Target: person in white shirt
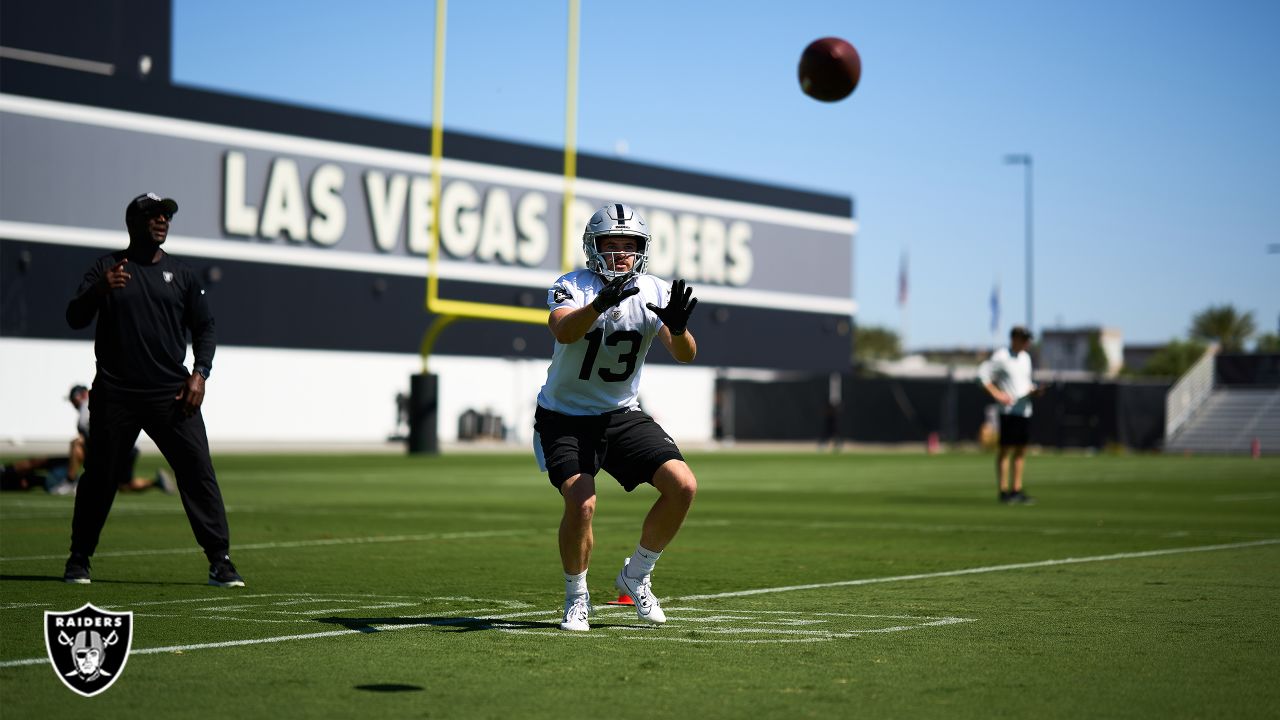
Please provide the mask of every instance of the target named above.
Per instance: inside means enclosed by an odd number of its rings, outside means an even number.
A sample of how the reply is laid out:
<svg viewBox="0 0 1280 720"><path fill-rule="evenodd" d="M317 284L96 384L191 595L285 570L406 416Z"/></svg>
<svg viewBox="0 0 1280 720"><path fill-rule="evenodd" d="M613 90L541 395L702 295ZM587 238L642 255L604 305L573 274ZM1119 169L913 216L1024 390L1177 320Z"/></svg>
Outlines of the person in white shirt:
<svg viewBox="0 0 1280 720"><path fill-rule="evenodd" d="M697 302L683 280L675 280L669 292L658 278L646 274L649 234L643 218L629 205L614 202L599 209L587 223L582 241L588 268L562 275L548 291L549 328L556 341L548 374L536 402L534 448L540 467L565 500L558 538L565 581L563 631L588 631L592 609L586 578L593 542L592 521L596 505L595 477L603 468L628 492L648 483L660 494L644 520L637 550L625 562L615 581L616 588L633 599L639 620L662 625L666 617L651 589L651 573L660 555L679 530L696 494L697 481L672 438L639 406L638 395L642 365L655 337L679 363L693 362L698 348L686 324Z"/></svg>
<svg viewBox="0 0 1280 720"><path fill-rule="evenodd" d="M1026 448L1029 441L1030 418L1032 414L1032 398L1043 393L1032 380L1032 361L1027 349L1031 345L1032 333L1021 325L1011 329L1009 347L996 350L979 368L978 378L987 392L1000 406L999 443L996 465L999 500L1007 504L1031 504L1035 501L1023 492L1023 476Z"/></svg>

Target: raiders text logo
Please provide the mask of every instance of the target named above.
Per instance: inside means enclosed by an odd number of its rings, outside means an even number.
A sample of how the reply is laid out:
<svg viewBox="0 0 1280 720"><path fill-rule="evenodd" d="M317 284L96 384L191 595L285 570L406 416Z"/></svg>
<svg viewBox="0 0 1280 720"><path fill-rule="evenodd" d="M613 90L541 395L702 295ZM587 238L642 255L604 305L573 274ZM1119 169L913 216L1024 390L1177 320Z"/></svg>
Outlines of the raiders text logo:
<svg viewBox="0 0 1280 720"><path fill-rule="evenodd" d="M49 658L58 677L69 689L85 697L91 697L105 691L118 679L126 664L131 647L133 620L133 612L116 613L102 610L87 603L77 610L68 612L45 611L45 642Z"/></svg>

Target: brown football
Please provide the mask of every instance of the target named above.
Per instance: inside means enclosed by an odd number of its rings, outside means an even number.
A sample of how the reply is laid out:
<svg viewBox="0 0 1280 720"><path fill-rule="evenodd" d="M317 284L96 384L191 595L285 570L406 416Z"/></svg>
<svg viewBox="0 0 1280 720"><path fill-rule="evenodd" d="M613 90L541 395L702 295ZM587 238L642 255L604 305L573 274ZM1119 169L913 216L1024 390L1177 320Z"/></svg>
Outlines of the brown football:
<svg viewBox="0 0 1280 720"><path fill-rule="evenodd" d="M820 101L833 102L843 99L853 92L860 80L861 64L859 54L851 44L841 38L825 37L811 42L803 51L799 65L799 82L804 93Z"/></svg>

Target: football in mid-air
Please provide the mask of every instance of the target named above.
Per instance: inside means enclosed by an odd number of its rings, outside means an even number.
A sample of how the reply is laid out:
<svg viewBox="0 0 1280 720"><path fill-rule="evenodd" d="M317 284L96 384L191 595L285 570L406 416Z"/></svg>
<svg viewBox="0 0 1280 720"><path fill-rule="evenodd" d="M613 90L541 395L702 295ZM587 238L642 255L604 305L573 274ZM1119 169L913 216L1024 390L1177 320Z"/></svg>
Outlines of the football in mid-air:
<svg viewBox="0 0 1280 720"><path fill-rule="evenodd" d="M848 42L838 37L824 37L811 42L803 51L799 65L799 80L803 92L811 97L824 102L835 102L843 99L853 92L859 82L861 71L861 63L858 51Z"/></svg>

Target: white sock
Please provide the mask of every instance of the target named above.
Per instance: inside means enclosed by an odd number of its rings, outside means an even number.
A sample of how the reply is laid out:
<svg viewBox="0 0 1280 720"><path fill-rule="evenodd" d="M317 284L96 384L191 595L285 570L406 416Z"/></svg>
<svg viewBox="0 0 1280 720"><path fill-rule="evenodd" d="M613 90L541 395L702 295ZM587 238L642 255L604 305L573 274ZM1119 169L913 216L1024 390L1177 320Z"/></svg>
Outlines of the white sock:
<svg viewBox="0 0 1280 720"><path fill-rule="evenodd" d="M565 585L565 594L567 599L579 596L588 596L589 594L586 577L588 572L585 569L582 573L575 575L564 573Z"/></svg>
<svg viewBox="0 0 1280 720"><path fill-rule="evenodd" d="M661 551L652 551L638 545L636 550L626 567L626 574L631 577L638 579L651 574L657 561L661 555Z"/></svg>

